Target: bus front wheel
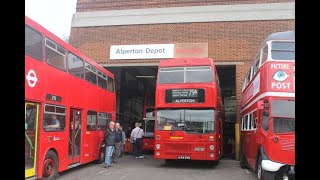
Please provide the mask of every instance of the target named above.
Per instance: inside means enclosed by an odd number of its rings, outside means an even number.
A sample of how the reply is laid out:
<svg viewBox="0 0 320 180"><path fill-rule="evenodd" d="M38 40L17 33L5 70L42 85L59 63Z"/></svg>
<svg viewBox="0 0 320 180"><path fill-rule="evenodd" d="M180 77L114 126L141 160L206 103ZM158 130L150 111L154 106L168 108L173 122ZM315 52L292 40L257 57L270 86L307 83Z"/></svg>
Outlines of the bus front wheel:
<svg viewBox="0 0 320 180"><path fill-rule="evenodd" d="M58 159L56 153L50 150L46 155L43 164L43 180L51 180L58 176Z"/></svg>
<svg viewBox="0 0 320 180"><path fill-rule="evenodd" d="M260 154L259 158L257 170L257 174L258 180L276 180L277 178L276 179L276 174L275 172L271 172L264 170L263 171L262 164L262 158Z"/></svg>

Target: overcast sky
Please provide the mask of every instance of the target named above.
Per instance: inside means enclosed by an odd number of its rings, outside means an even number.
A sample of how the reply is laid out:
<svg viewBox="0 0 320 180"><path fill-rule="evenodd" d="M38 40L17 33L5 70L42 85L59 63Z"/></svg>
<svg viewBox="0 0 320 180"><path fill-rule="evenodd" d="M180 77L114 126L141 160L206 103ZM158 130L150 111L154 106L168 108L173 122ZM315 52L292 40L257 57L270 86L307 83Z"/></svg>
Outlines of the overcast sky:
<svg viewBox="0 0 320 180"><path fill-rule="evenodd" d="M25 15L26 15L56 35L62 39L66 36L70 35L72 17L76 10L76 4L77 0L25 0Z"/></svg>

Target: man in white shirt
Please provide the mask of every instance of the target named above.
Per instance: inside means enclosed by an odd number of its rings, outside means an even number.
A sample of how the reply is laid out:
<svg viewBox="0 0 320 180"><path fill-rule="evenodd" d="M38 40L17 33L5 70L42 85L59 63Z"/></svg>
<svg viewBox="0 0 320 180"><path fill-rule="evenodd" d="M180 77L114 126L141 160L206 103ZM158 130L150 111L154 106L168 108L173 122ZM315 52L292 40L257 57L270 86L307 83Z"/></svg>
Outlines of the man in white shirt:
<svg viewBox="0 0 320 180"><path fill-rule="evenodd" d="M143 128L142 130L139 126L141 124L137 122L135 124L135 128L133 129L131 133L131 137L129 137L135 140L135 143L133 144L134 148L134 154L136 159L140 158L140 159L145 157L143 156L142 155L142 138L144 134Z"/></svg>

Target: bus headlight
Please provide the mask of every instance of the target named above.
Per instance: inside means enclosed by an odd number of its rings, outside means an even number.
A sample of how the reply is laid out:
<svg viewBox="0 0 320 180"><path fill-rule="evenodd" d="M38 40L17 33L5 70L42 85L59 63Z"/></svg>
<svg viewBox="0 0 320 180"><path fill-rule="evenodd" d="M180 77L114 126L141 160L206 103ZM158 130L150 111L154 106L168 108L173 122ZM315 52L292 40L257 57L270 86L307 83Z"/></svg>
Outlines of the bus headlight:
<svg viewBox="0 0 320 180"><path fill-rule="evenodd" d="M160 147L160 144L156 144L156 149L160 149L161 145Z"/></svg>
<svg viewBox="0 0 320 180"><path fill-rule="evenodd" d="M213 158L214 157L214 153L210 153L210 157Z"/></svg>
<svg viewBox="0 0 320 180"><path fill-rule="evenodd" d="M210 150L214 150L214 145L210 145L209 148Z"/></svg>
<svg viewBox="0 0 320 180"><path fill-rule="evenodd" d="M160 152L156 152L156 155L159 156L160 156Z"/></svg>

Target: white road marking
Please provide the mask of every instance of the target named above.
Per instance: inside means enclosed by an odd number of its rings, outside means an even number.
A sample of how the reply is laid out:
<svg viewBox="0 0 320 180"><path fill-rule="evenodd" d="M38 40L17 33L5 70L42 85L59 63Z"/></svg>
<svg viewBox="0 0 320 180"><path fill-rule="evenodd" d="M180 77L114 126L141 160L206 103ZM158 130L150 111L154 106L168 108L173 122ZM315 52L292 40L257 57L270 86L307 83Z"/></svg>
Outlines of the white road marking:
<svg viewBox="0 0 320 180"><path fill-rule="evenodd" d="M246 173L249 174L254 174L252 172L247 169L245 169Z"/></svg>
<svg viewBox="0 0 320 180"><path fill-rule="evenodd" d="M101 174L109 170L104 170L98 173L96 174Z"/></svg>

